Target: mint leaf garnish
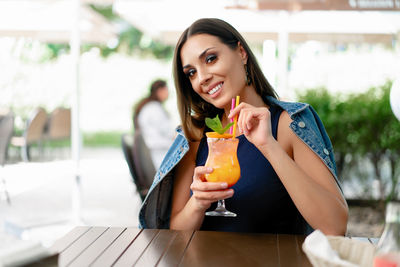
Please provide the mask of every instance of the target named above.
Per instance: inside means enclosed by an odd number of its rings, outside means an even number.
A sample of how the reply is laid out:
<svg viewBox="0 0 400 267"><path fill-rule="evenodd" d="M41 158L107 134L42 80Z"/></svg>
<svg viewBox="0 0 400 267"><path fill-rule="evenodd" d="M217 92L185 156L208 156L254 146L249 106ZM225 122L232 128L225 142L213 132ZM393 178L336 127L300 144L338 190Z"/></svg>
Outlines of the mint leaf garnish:
<svg viewBox="0 0 400 267"><path fill-rule="evenodd" d="M232 122L228 124L224 127L223 127L218 115L216 117L212 119L210 118L206 118L205 121L206 125L215 132L216 132L222 135L223 134L233 125L233 122Z"/></svg>

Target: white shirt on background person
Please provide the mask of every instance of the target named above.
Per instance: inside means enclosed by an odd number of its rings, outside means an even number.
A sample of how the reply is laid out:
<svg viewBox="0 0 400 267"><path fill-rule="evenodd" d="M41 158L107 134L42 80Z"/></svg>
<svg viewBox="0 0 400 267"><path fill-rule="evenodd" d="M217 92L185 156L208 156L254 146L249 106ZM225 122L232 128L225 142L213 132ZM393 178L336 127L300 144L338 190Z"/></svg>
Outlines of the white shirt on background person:
<svg viewBox="0 0 400 267"><path fill-rule="evenodd" d="M151 101L143 106L138 116L138 121L139 127L142 133L144 140L150 151L154 165L157 170L162 161L170 146L171 146L175 136L175 128L169 115L160 102L156 101Z"/></svg>

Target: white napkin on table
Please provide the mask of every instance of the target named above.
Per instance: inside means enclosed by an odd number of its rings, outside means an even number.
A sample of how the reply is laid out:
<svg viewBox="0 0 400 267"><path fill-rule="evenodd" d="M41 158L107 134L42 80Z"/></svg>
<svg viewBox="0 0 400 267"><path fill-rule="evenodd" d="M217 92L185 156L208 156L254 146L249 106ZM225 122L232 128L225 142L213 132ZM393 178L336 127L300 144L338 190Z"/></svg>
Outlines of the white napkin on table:
<svg viewBox="0 0 400 267"><path fill-rule="evenodd" d="M345 260L341 259L336 251L332 249L327 237L318 229L306 237L303 245L306 253L311 253L316 256L329 260L332 263L339 264L344 267L358 267L358 265L352 263Z"/></svg>

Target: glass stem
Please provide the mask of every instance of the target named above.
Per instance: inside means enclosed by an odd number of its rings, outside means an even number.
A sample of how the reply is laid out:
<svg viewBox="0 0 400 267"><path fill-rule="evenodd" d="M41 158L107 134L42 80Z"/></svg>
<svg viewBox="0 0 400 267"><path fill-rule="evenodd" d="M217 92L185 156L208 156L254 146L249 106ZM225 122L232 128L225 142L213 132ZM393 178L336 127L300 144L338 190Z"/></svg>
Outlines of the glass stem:
<svg viewBox="0 0 400 267"><path fill-rule="evenodd" d="M218 200L217 206L216 210L226 210L225 205L225 201L223 198L222 200Z"/></svg>

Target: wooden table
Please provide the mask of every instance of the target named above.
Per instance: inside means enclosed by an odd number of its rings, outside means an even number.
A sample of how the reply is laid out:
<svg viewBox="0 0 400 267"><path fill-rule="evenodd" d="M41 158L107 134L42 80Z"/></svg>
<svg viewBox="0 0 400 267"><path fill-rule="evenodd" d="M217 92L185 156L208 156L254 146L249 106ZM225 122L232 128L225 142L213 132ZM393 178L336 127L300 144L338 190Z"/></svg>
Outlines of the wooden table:
<svg viewBox="0 0 400 267"><path fill-rule="evenodd" d="M76 227L53 245L52 249L59 252L58 265L63 266L159 266L274 266L312 266L301 248L305 236L299 235L286 235L237 233L202 231L182 231L147 229L108 227Z"/></svg>
<svg viewBox="0 0 400 267"><path fill-rule="evenodd" d="M58 266L179 266L279 266L283 267L290 266L303 267L312 266L301 247L305 237L301 235L234 233L206 231L183 231L148 229L109 227L85 227L81 226L74 229L54 244L52 248L59 253L58 258ZM44 266L42 262L36 266ZM363 239L368 242L372 240Z"/></svg>

